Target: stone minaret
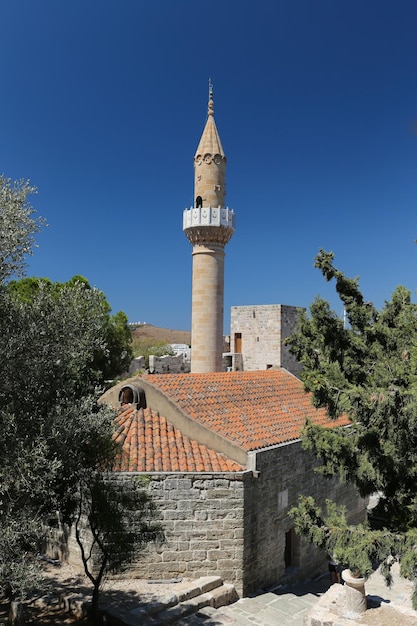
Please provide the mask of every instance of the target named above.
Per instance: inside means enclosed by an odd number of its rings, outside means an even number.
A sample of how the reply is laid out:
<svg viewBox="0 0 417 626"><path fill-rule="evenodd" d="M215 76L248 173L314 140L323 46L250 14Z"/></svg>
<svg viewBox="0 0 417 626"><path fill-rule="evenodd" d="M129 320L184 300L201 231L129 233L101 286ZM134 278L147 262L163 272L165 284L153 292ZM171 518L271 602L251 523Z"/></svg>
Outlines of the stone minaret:
<svg viewBox="0 0 417 626"><path fill-rule="evenodd" d="M208 118L194 158L195 181L194 206L183 213L183 229L193 248L192 292L191 369L192 373L200 373L222 371L224 286L224 247L234 233L234 211L226 208L224 202L226 193L225 180L226 159L214 119L213 87L209 81Z"/></svg>

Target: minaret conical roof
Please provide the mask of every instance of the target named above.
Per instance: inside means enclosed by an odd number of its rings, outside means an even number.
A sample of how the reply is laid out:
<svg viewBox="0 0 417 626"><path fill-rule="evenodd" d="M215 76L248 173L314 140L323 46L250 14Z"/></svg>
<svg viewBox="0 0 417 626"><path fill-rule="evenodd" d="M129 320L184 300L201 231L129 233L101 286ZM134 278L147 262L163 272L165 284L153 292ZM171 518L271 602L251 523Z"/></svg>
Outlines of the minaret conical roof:
<svg viewBox="0 0 417 626"><path fill-rule="evenodd" d="M216 155L214 154L219 154L224 157L225 156L219 134L214 119L214 111L213 90L210 82L209 93L208 112L208 116L206 124L197 149L195 155L195 159L199 154L203 157L207 154Z"/></svg>

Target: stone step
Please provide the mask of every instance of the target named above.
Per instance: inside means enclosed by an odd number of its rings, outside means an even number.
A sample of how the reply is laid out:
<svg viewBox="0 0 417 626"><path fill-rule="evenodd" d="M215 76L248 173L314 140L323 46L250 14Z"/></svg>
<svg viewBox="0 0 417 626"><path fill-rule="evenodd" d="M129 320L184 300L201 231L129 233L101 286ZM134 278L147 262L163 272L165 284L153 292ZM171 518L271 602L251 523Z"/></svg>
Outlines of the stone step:
<svg viewBox="0 0 417 626"><path fill-rule="evenodd" d="M205 576L189 582L178 583L175 587L175 591L178 598L179 602L183 602L197 596L213 590L223 585L223 581L221 577L217 576Z"/></svg>
<svg viewBox="0 0 417 626"><path fill-rule="evenodd" d="M207 607L216 609L227 605L239 600L234 584L224 583L220 576L205 576L195 580L176 584L174 592L161 597L156 601L144 604L128 612L118 607L108 607L105 611L107 623L112 626L163 626L167 624L172 624ZM85 616L89 603L86 598L75 594L68 594L60 597L60 603L69 611L75 613L80 617Z"/></svg>
<svg viewBox="0 0 417 626"><path fill-rule="evenodd" d="M191 582L179 583L175 589L176 593L166 598L162 598L157 602L139 607L129 612L130 619L129 626L134 626L137 619L136 624L162 626L166 624L172 624L186 617L196 613L207 606L216 609L236 601L238 596L233 584L224 583L220 577L211 576L200 578Z"/></svg>

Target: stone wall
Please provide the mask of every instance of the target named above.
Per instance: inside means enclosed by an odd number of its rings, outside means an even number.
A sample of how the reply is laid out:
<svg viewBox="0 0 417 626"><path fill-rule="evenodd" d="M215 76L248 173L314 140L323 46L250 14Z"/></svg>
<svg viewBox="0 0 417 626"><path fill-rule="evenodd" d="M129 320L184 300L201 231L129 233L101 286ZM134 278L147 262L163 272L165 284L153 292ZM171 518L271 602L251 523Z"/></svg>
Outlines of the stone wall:
<svg viewBox="0 0 417 626"><path fill-rule="evenodd" d="M284 341L293 333L297 330L299 307L283 305L281 305L281 366L295 375L296 375L301 371L302 367L295 357L295 356L290 353L289 347L284 344Z"/></svg>
<svg viewBox="0 0 417 626"><path fill-rule="evenodd" d="M243 369L246 371L267 369L269 367L283 367L296 375L301 368L295 358L291 355L287 346L283 345L283 341L296 329L298 317L298 307L277 304L275 305L235 306L231 307L231 353L242 353ZM241 335L241 350L238 344L237 334Z"/></svg>
<svg viewBox="0 0 417 626"><path fill-rule="evenodd" d="M133 375L137 373L137 372L146 371L146 361L144 356L140 356L135 358L130 362L128 374Z"/></svg>
<svg viewBox="0 0 417 626"><path fill-rule="evenodd" d="M244 590L246 594L262 586L267 587L280 581L285 577L296 580L310 577L322 571L326 564L326 555L296 535L293 530L294 524L288 513L291 507L297 504L299 495L311 495L323 506L327 498L334 499L340 504L345 504L349 512L349 520L355 522L364 520L366 503L363 499L358 498L353 489L344 486L337 479L327 480L313 470L317 463L313 455L303 450L300 441L267 449L256 454L256 469L259 473L258 478L248 485L245 494L245 562L250 563L250 567L245 568ZM289 563L285 563L286 550Z"/></svg>
<svg viewBox="0 0 417 626"><path fill-rule="evenodd" d="M241 594L243 574L242 569L244 540L243 535L243 507L245 486L253 480L252 472L219 474L196 474L184 473L160 474L152 473L146 474L150 479L149 487L165 532L165 543L152 543L142 552L138 561L129 567L128 576L150 579L165 579L179 576L191 579L214 574L235 585L237 592ZM69 539L69 561L78 568L81 564L78 547L75 542L75 538L72 534ZM138 473L113 473L111 480L119 483L129 481Z"/></svg>
<svg viewBox="0 0 417 626"><path fill-rule="evenodd" d="M185 373L190 371L190 362L186 361L183 354L178 354L176 355L164 355L160 357L153 355L149 355L149 372L153 374L176 373Z"/></svg>
<svg viewBox="0 0 417 626"><path fill-rule="evenodd" d="M165 579L179 576L190 579L208 575L219 575L226 581L234 584L239 595L246 595L259 588L278 584L285 578L294 580L306 578L324 570L327 556L296 536L293 530L294 523L288 514L291 507L297 503L299 494L313 495L321 506L327 497L347 506L351 521L364 520L365 502L357 498L352 490L341 485L335 480L326 480L314 472L315 460L311 454L302 450L300 441L260 451L252 455L252 467L257 470L237 473L149 473L149 488L156 504L165 533L165 542L151 543L124 575L152 579ZM55 550L55 556L67 554L70 562L80 567L80 557L74 537L70 535L67 545ZM121 483L130 480L139 474L117 472L110 475L110 480Z"/></svg>

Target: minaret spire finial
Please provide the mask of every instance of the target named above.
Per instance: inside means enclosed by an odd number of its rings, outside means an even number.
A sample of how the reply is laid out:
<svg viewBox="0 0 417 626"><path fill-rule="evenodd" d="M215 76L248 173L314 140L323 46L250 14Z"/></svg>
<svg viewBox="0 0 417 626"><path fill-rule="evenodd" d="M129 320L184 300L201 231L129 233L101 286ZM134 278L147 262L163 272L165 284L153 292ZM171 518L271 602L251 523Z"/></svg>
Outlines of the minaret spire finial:
<svg viewBox="0 0 417 626"><path fill-rule="evenodd" d="M208 111L208 115L212 115L214 114L214 110L213 91L213 85L210 77L209 80L209 94Z"/></svg>

